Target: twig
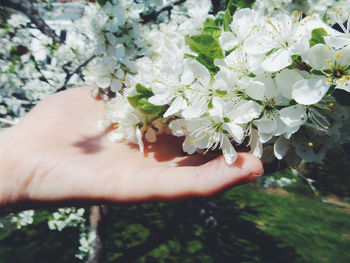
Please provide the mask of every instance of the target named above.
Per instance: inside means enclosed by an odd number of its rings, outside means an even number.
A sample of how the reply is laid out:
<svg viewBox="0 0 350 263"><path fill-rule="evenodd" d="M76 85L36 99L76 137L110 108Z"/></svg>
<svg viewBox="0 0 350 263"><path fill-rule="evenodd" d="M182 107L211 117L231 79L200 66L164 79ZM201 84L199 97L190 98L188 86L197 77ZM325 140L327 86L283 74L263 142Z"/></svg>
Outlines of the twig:
<svg viewBox="0 0 350 263"><path fill-rule="evenodd" d="M164 7L158 10L156 10L150 13L145 15L141 14L142 22L144 24L145 24L150 21L155 21L160 14L165 11L171 11L175 5L179 5L185 2L187 0L179 0L169 5Z"/></svg>
<svg viewBox="0 0 350 263"><path fill-rule="evenodd" d="M1 5L5 7L11 8L18 11L23 12L38 29L44 34L50 37L53 41L53 43L58 44L62 44L63 42L60 38L54 31L54 30L50 28L42 18L39 13L38 11L30 0L2 0Z"/></svg>
<svg viewBox="0 0 350 263"><path fill-rule="evenodd" d="M66 75L64 84L60 88L55 91L58 92L65 90L69 81L73 75L79 73L83 67L84 67L94 59L97 56L93 55L90 57L77 67L77 68Z"/></svg>

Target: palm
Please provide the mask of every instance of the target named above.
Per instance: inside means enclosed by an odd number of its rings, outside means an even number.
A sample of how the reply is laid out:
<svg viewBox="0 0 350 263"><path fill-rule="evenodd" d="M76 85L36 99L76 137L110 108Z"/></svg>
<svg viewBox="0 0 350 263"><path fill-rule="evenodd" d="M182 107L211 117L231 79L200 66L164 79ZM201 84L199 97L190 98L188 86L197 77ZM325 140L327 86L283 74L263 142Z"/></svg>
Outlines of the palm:
<svg viewBox="0 0 350 263"><path fill-rule="evenodd" d="M251 155L246 153L240 154L235 164L229 167L221 157L196 155L192 156L183 156L181 149L181 139L169 136L161 136L157 144L146 144L144 155L139 151L138 147L124 143L113 143L108 140L105 135L97 130L96 124L103 114L103 102L93 99L88 88L78 88L56 94L44 100L36 107L17 125L6 132L9 136L8 147L13 156L20 160L14 169L15 176L25 177L20 180L25 182L22 189L31 200L51 201L64 200L82 200L119 202L144 201L159 199L173 199L191 196L209 195L235 184L252 180L256 178L253 174L261 174L262 168L260 161Z"/></svg>

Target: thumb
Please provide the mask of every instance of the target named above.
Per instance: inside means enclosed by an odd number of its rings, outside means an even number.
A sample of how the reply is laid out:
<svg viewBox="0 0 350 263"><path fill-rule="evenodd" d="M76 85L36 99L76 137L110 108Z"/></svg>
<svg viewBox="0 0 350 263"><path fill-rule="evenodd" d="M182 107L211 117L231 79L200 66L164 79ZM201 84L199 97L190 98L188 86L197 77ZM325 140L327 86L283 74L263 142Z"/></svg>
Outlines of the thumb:
<svg viewBox="0 0 350 263"><path fill-rule="evenodd" d="M197 191L205 195L211 195L224 190L230 187L247 183L255 180L261 176L264 171L262 163L257 157L251 154L243 152L245 153L239 153L236 161L232 165L228 165L222 155L219 157L201 166L197 167L198 171L196 174L197 180Z"/></svg>
<svg viewBox="0 0 350 263"><path fill-rule="evenodd" d="M235 185L243 184L254 180L263 174L263 167L261 161L253 155L248 153L238 153L237 159L232 165L228 165L222 155L204 164L197 166L192 166L188 165L179 167L168 168L166 172L167 176L161 176L156 181L153 176L152 186L148 186L153 189L153 195L148 197L147 199L163 199L167 200L172 199L180 199L195 196L209 196L217 193ZM144 189L146 183L150 180L147 180L143 185ZM157 184L153 183L157 181Z"/></svg>

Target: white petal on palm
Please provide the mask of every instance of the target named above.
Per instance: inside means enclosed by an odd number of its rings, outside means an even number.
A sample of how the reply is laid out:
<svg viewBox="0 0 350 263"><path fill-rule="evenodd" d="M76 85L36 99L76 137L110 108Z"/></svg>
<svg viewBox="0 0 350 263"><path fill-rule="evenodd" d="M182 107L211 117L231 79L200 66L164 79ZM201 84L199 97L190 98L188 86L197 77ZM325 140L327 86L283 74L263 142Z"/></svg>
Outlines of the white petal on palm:
<svg viewBox="0 0 350 263"><path fill-rule="evenodd" d="M292 98L292 86L298 81L303 79L303 76L300 74L298 70L292 70L286 69L277 74L276 79L276 86L279 93L286 98L291 100Z"/></svg>
<svg viewBox="0 0 350 263"><path fill-rule="evenodd" d="M283 158L289 149L289 140L288 140L282 136L281 136L275 141L274 145L274 149L273 147L275 157L280 160L283 159Z"/></svg>
<svg viewBox="0 0 350 263"><path fill-rule="evenodd" d="M307 116L305 111L305 107L303 105L297 104L299 105L295 105L287 107L284 108L279 111L280 117L280 118L284 124L290 127L293 126L299 126L303 125L306 121L307 120Z"/></svg>
<svg viewBox="0 0 350 263"><path fill-rule="evenodd" d="M292 96L295 101L300 104L305 105L311 105L316 103L320 101L328 91L330 85L326 78L324 77L320 77L322 78L308 79L301 80L294 84L292 88Z"/></svg>
<svg viewBox="0 0 350 263"><path fill-rule="evenodd" d="M236 161L237 157L237 153L233 146L232 145L230 141L227 137L223 135L222 144L222 151L226 162L230 165Z"/></svg>
<svg viewBox="0 0 350 263"><path fill-rule="evenodd" d="M288 66L292 64L291 52L287 49L279 49L266 57L264 61L262 63L262 68L267 71L271 72L275 72L283 69Z"/></svg>

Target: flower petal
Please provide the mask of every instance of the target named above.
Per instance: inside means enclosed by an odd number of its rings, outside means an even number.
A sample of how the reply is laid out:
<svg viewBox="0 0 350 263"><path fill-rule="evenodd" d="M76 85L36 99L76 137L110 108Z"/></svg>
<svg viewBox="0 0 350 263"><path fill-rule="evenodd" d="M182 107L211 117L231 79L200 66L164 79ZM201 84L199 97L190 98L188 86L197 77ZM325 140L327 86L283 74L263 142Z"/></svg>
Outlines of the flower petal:
<svg viewBox="0 0 350 263"><path fill-rule="evenodd" d="M304 106L303 106L299 104L297 105L295 105L287 107L284 108L279 111L281 121L288 126L298 126L302 125L306 122L307 118L307 117Z"/></svg>
<svg viewBox="0 0 350 263"><path fill-rule="evenodd" d="M242 127L233 123L224 123L222 126L222 128L226 130L232 137L237 143L241 143L244 137L244 131Z"/></svg>
<svg viewBox="0 0 350 263"><path fill-rule="evenodd" d="M273 151L274 149L274 154L276 157L276 158L280 160L283 159L283 158L287 152L289 148L289 140L288 140L282 136L281 136L275 141Z"/></svg>
<svg viewBox="0 0 350 263"><path fill-rule="evenodd" d="M325 77L320 77L322 78L307 79L301 80L295 83L292 88L292 96L295 101L300 104L307 105L315 104L321 100L327 92L329 88L330 85Z"/></svg>
<svg viewBox="0 0 350 263"><path fill-rule="evenodd" d="M230 165L236 161L237 157L237 153L236 151L229 140L226 136L223 136L222 151L226 162Z"/></svg>

